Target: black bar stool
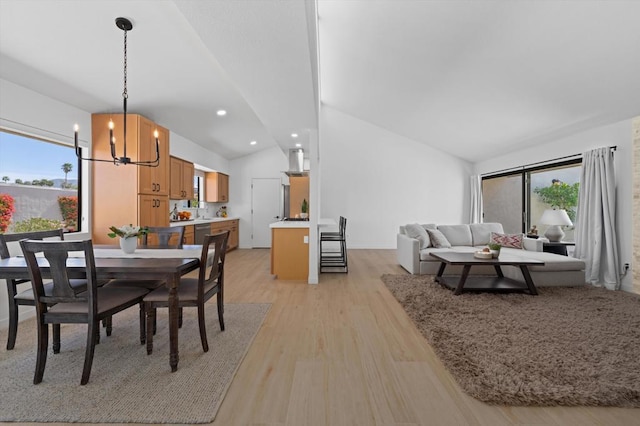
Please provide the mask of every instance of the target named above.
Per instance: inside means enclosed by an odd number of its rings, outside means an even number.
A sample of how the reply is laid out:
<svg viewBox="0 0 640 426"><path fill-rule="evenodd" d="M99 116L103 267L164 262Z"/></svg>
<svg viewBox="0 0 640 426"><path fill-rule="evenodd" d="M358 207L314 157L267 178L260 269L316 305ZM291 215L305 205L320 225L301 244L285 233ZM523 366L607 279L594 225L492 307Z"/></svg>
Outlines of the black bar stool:
<svg viewBox="0 0 640 426"><path fill-rule="evenodd" d="M338 232L321 232L320 237L320 272L335 272L348 273L348 267L346 241L346 218L340 216L339 223L339 228ZM340 251L325 251L322 244L328 242L338 242L340 247ZM324 269L329 268L329 270Z"/></svg>

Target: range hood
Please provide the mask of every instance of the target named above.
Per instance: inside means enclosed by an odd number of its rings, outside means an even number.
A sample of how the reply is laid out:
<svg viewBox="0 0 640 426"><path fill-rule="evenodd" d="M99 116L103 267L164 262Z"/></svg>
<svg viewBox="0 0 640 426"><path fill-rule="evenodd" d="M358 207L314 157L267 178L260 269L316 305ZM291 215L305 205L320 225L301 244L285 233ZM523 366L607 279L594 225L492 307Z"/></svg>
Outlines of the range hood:
<svg viewBox="0 0 640 426"><path fill-rule="evenodd" d="M295 149L289 149L289 170L284 172L288 176L293 177L308 176L308 171L304 171L304 150L301 148L297 148Z"/></svg>

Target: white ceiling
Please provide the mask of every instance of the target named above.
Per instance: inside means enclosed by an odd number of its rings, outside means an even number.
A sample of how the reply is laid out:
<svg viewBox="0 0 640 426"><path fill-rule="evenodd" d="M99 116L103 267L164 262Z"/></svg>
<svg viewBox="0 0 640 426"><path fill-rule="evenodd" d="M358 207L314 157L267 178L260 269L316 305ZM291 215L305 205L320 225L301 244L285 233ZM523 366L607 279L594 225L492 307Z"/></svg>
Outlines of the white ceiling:
<svg viewBox="0 0 640 426"><path fill-rule="evenodd" d="M313 0L163 0L0 0L0 77L95 113L121 111L122 73L122 33L113 22L118 15L131 19L135 27L129 34L128 82L130 111L142 114L231 160L278 144L284 151L300 141L307 148L309 131L317 128L317 87L320 82L322 103L370 123L473 162L558 138L578 131L640 115L640 1L418 1L318 0L318 22ZM225 118L214 114L220 107L229 111ZM291 138L291 132L299 133L298 141ZM316 52L316 30L320 49Z"/></svg>

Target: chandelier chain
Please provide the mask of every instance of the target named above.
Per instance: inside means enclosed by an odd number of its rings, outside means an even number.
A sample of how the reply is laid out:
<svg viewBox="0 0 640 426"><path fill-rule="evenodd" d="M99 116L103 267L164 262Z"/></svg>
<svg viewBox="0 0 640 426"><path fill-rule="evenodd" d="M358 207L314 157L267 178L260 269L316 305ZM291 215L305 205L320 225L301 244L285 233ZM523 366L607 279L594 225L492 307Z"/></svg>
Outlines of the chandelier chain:
<svg viewBox="0 0 640 426"><path fill-rule="evenodd" d="M124 99L128 98L127 83L127 30L124 30L124 86L122 95Z"/></svg>

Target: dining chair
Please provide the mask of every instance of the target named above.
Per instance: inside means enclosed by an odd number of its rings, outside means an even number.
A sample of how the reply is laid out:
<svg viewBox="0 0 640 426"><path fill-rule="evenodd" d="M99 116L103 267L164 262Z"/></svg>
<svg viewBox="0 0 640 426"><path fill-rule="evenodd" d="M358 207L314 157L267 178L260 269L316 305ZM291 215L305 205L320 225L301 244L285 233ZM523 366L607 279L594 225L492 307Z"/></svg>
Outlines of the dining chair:
<svg viewBox="0 0 640 426"><path fill-rule="evenodd" d="M19 306L35 306L34 294L31 287L30 287L19 292L18 285L25 283L29 283L29 279L6 279L9 308L9 324L7 344L6 349L10 350L14 349L17 336L17 332L19 320ZM55 239L60 241L64 240L64 234L61 228L54 230L38 231L22 233L0 234L0 258L10 258L9 244L24 239L34 240ZM70 282L72 287L79 291L85 289L87 284L85 279L72 279ZM44 284L44 290L46 294L50 295L53 288L53 284L49 282ZM60 330L59 326L54 326L54 336L58 335ZM54 346L54 353L59 353L59 347ZM59 339L54 338L54 341L59 341Z"/></svg>
<svg viewBox="0 0 640 426"><path fill-rule="evenodd" d="M176 226L170 227L147 227L148 232L142 236L142 245L148 245L148 235L156 235L158 240L157 246L160 248L182 248L185 228L184 226ZM175 244L169 244L173 237L175 237Z"/></svg>
<svg viewBox="0 0 640 426"><path fill-rule="evenodd" d="M157 249L183 248L183 242L185 226L176 226L174 227L147 227L147 233L142 235L142 245L147 245L149 240L148 237L149 234L157 236L157 243L152 246ZM108 287L142 287L152 290L164 286L165 282L161 280L136 280L114 279L109 282ZM182 327L182 310L180 310L179 319L179 326ZM107 327L111 328L112 322L110 318L107 321ZM153 332L155 335L156 325L154 321L153 328ZM141 336L141 343L145 342L145 336ZM176 244L169 244L174 237ZM144 312L144 307L141 303L141 312Z"/></svg>
<svg viewBox="0 0 640 426"><path fill-rule="evenodd" d="M142 288L110 288L106 286L98 287L92 240L74 241L49 241L21 240L20 244L27 263L35 299L38 333L36 367L33 384L42 382L46 363L48 340L48 324L56 325L74 323L84 323L88 324L84 366L80 385L84 385L89 381L96 343L98 342L100 321L141 302L149 290ZM72 288L67 262L70 251L82 251L85 259L86 289L82 291ZM36 253L42 253L48 262L48 268L52 281L52 289L50 294L45 293L42 275L42 266L38 265Z"/></svg>
<svg viewBox="0 0 640 426"><path fill-rule="evenodd" d="M223 315L224 264L229 235L229 230L217 234L207 235L203 239L198 278L186 277L181 278L177 291L179 308L196 307L198 311L198 322L203 352L208 352L208 346L205 323L205 303L215 295L217 295L217 305L218 317L221 331L225 330ZM152 354L153 325L155 321L157 308L168 308L169 302L169 291L165 286L152 291L144 297L145 310L147 317L147 353Z"/></svg>

